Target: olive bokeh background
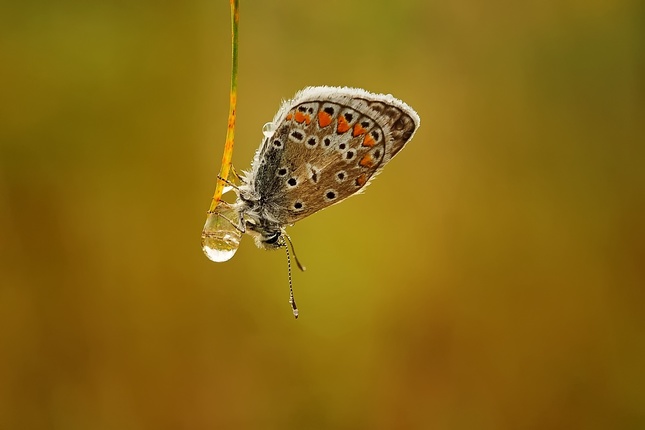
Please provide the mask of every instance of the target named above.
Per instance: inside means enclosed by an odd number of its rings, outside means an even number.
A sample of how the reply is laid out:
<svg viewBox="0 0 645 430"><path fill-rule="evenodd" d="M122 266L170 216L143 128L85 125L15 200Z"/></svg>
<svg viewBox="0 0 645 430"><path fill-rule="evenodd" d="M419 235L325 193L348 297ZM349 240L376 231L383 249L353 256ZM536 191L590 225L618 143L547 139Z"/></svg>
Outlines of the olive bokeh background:
<svg viewBox="0 0 645 430"><path fill-rule="evenodd" d="M289 230L308 272L293 274L301 318L295 322L289 309L285 253L260 251L247 236L234 259L221 265L206 260L200 248L200 233L215 184L226 129L230 60L229 3L224 1L168 2L16 2L1 7L0 39L0 429L329 429L645 429L645 148L643 144L645 15L641 3L627 0L570 1L372 0L314 2L241 0L238 116L234 164L245 170L280 102L307 85L348 85L396 95L417 110L423 122L416 136L363 194L306 219Z"/></svg>

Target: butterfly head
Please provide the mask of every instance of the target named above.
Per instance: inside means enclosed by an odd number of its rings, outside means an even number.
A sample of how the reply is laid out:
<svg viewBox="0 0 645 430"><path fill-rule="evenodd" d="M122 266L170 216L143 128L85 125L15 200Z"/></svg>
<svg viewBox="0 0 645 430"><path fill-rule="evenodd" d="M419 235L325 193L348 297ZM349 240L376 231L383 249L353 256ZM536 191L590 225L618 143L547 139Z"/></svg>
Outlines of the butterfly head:
<svg viewBox="0 0 645 430"><path fill-rule="evenodd" d="M254 237L255 242L258 247L264 249L276 249L284 247L286 243L283 236L284 232L278 226L263 226L260 224L256 224L251 221L247 221L246 225L247 229L247 233Z"/></svg>
<svg viewBox="0 0 645 430"><path fill-rule="evenodd" d="M284 233L283 225L272 218L262 198L247 184L242 184L238 190L238 199L236 203L236 210L240 216L240 220L244 227L243 231L253 237L257 246L263 249L277 249L285 246Z"/></svg>

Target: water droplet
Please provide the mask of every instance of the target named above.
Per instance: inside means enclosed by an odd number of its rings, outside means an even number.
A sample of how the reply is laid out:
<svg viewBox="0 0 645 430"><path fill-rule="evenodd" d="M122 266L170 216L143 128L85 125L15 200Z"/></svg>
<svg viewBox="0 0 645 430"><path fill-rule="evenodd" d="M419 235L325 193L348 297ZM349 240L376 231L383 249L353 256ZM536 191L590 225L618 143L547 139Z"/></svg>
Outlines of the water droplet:
<svg viewBox="0 0 645 430"><path fill-rule="evenodd" d="M276 130L275 124L271 122L268 122L263 126L262 131L264 136L268 138L271 138L274 134Z"/></svg>
<svg viewBox="0 0 645 430"><path fill-rule="evenodd" d="M218 262L225 262L232 258L238 249L241 238L241 233L232 223L239 219L237 212L233 209L227 206L220 204L215 210L215 212L209 213L202 233L202 248L204 253L211 261Z"/></svg>

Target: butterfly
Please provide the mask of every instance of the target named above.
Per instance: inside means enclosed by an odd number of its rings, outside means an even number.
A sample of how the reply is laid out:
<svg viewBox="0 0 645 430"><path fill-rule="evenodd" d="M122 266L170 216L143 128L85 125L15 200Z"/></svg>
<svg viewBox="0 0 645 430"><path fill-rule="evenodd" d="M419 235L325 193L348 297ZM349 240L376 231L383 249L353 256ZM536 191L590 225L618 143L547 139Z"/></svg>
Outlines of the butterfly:
<svg viewBox="0 0 645 430"><path fill-rule="evenodd" d="M286 248L286 240L290 240L284 228L325 208L363 191L371 181L412 138L420 125L420 118L412 108L392 95L376 94L359 88L316 86L306 88L298 92L293 99L283 102L272 122L265 125L263 132L265 137L256 153L250 170L242 173L239 186L234 187L238 198L231 206L239 231L253 236L257 246L264 249ZM291 292L290 302L297 318L297 309Z"/></svg>

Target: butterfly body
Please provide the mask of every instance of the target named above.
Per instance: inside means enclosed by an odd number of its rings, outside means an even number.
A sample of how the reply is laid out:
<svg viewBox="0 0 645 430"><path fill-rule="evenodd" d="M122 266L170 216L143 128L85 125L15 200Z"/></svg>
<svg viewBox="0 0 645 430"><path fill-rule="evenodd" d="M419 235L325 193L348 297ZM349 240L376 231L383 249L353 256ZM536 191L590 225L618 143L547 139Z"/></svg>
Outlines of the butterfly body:
<svg viewBox="0 0 645 430"><path fill-rule="evenodd" d="M243 175L234 207L239 216L240 227L255 238L257 246L270 250L284 246L285 227L363 190L373 178L410 140L419 126L420 121L416 112L404 103L390 95L374 94L361 89L333 87L308 87L301 91L291 100L284 102L272 122L265 126L265 137L254 157L251 170Z"/></svg>

